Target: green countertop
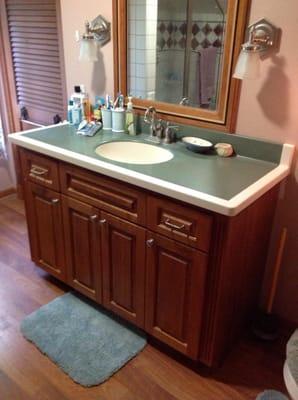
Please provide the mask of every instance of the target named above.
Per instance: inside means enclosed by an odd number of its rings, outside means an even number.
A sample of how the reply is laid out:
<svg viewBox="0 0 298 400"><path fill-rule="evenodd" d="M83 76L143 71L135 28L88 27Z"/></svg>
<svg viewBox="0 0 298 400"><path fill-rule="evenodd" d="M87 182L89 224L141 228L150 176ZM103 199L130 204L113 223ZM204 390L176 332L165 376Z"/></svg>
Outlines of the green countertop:
<svg viewBox="0 0 298 400"><path fill-rule="evenodd" d="M174 154L173 159L167 162L151 165L139 165L115 162L98 156L95 152L95 148L103 143L116 140L145 142L147 135L143 134L133 137L123 134L116 134L109 131L101 131L91 138L77 135L74 128L70 125L62 125L57 127L25 133L23 136L76 153L96 159L172 183L210 195L229 200L278 166L282 145L268 144L270 150L273 145L276 155L261 159L245 156L239 154L229 158L222 158L214 154L200 154L189 151L182 142L166 145L162 145ZM256 148L256 154L258 154L258 141L244 138L244 143L251 141ZM220 138L227 135L217 133L216 142ZM262 148L266 148L266 142L259 141ZM231 138L241 142L241 137L237 135L237 139Z"/></svg>

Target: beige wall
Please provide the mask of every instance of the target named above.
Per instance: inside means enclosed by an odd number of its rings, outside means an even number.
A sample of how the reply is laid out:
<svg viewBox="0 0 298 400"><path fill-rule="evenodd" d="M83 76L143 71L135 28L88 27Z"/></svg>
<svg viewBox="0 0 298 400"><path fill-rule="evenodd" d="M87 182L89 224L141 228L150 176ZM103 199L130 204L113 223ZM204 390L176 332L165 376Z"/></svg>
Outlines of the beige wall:
<svg viewBox="0 0 298 400"><path fill-rule="evenodd" d="M280 53L272 59L268 59L262 63L262 78L256 81L244 82L241 95L237 127L237 133L284 142L298 144L298 53L297 48L298 26L298 0L287 0L286 5L283 1L261 0L252 0L251 15L250 20L254 21L265 16L282 29L282 37ZM113 64L112 43L102 49L103 59L94 70L92 65L84 65L77 62L78 48L74 40L74 33L76 29L82 30L85 19L94 17L100 13L109 20L112 21L112 0L81 0L75 3L70 0L62 0L62 11L64 34L64 39L68 92L72 92L72 86L76 83L86 83L87 89L94 93L113 92ZM298 174L298 162L290 178L285 186L279 201L275 224L273 230L269 266L272 266L281 229L285 226L288 230L288 234L275 306L276 311L285 318L298 322Z"/></svg>
<svg viewBox="0 0 298 400"><path fill-rule="evenodd" d="M105 93L114 94L113 69L113 46L111 41L101 49L101 57L99 61L95 63L82 63L78 61L79 51L79 45L75 40L75 31L78 30L82 33L84 32L84 25L86 20L91 21L100 14L110 22L112 22L112 0L81 0L77 1L69 0L61 0L62 25L66 72L66 78L68 97L73 91L73 86L77 84L85 84L86 88L93 100L95 94L101 95Z"/></svg>

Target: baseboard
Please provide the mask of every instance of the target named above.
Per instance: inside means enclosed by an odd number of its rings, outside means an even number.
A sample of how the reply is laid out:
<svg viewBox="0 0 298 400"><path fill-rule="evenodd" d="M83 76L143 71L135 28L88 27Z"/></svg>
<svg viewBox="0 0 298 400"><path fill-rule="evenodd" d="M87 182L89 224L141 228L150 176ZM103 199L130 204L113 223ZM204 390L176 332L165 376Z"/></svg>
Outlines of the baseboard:
<svg viewBox="0 0 298 400"><path fill-rule="evenodd" d="M8 188L8 189L1 191L0 192L0 198L2 198L12 194L16 193L16 189L14 188Z"/></svg>

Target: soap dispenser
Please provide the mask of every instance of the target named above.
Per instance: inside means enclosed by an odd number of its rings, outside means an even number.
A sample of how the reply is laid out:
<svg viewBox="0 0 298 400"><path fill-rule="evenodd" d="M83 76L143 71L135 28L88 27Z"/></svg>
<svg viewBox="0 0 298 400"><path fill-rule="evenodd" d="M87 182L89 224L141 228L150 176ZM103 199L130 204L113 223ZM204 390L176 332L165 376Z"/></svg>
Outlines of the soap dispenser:
<svg viewBox="0 0 298 400"><path fill-rule="evenodd" d="M136 135L135 122L135 117L133 109L132 96L129 96L128 99L126 114L126 131L128 134L133 136Z"/></svg>

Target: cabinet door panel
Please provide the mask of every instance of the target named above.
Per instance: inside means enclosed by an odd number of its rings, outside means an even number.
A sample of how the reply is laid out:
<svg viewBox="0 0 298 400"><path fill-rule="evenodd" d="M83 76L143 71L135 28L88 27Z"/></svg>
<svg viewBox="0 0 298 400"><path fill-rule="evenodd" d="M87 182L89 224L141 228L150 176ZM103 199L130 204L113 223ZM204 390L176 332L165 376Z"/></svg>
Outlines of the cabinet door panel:
<svg viewBox="0 0 298 400"><path fill-rule="evenodd" d="M179 351L194 359L198 358L198 351L203 304L206 268L206 255L196 250L178 243L174 241L155 234L147 233L147 240L148 247L147 252L146 304L146 330L152 335Z"/></svg>
<svg viewBox="0 0 298 400"><path fill-rule="evenodd" d="M65 239L68 283L76 289L94 300L101 301L101 273L100 250L99 221L99 211L93 207L67 197L63 195L63 216Z"/></svg>
<svg viewBox="0 0 298 400"><path fill-rule="evenodd" d="M145 278L145 229L103 212L101 212L101 219L107 221L102 226L102 236L103 270L104 288L103 297L104 305L108 308L124 318L142 327L144 326L144 300Z"/></svg>
<svg viewBox="0 0 298 400"><path fill-rule="evenodd" d="M27 218L31 249L31 254L33 261L54 276L62 280L66 279L64 255L63 224L62 226L61 198L59 194L51 190L42 187L36 184L26 181L25 190L25 198Z"/></svg>

